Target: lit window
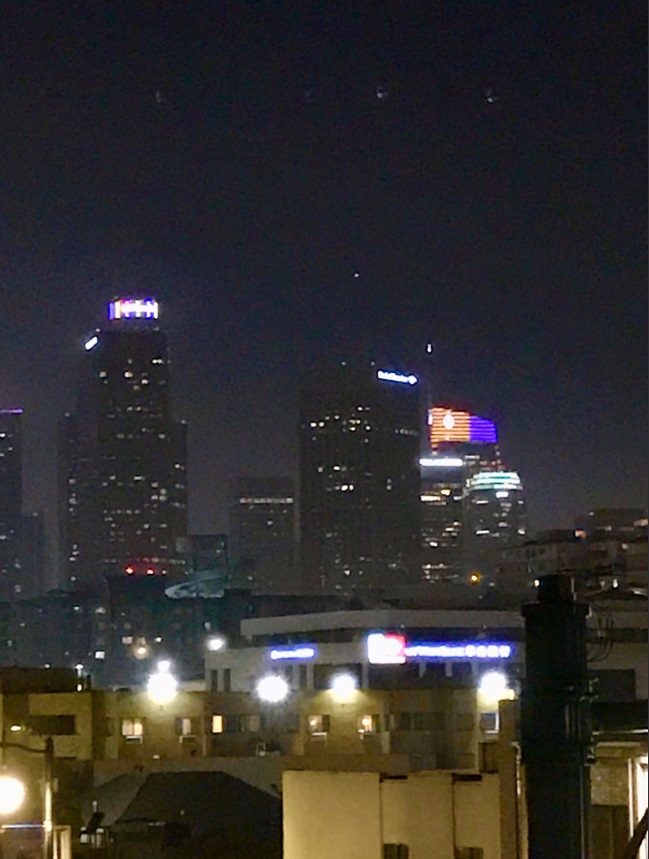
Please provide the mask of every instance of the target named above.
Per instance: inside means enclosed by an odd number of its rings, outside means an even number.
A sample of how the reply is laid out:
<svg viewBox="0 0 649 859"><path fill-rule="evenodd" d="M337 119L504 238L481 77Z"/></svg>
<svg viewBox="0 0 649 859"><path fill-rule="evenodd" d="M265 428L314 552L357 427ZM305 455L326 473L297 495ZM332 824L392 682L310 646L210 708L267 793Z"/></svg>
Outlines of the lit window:
<svg viewBox="0 0 649 859"><path fill-rule="evenodd" d="M379 719L379 715L363 715L358 718L358 732L361 734L366 734L375 733L378 731Z"/></svg>
<svg viewBox="0 0 649 859"><path fill-rule="evenodd" d="M122 719L121 724L121 735L127 739L142 738L144 733L144 726L142 718L128 718L126 719Z"/></svg>
<svg viewBox="0 0 649 859"><path fill-rule="evenodd" d="M223 715L213 715L211 725L211 732L214 734L219 734L224 732L224 719Z"/></svg>
<svg viewBox="0 0 649 859"><path fill-rule="evenodd" d="M175 728L177 736L186 737L195 736L197 732L196 729L196 720L189 717L178 717L175 721Z"/></svg>
<svg viewBox="0 0 649 859"><path fill-rule="evenodd" d="M307 718L307 727L310 734L318 734L327 733L330 728L330 717L327 715L309 715Z"/></svg>

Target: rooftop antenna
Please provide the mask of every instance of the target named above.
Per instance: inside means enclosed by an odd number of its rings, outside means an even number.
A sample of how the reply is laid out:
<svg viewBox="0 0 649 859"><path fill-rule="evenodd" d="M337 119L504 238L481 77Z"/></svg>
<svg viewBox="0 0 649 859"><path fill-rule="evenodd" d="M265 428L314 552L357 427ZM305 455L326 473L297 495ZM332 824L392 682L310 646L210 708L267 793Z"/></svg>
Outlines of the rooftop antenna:
<svg viewBox="0 0 649 859"><path fill-rule="evenodd" d="M426 451L429 453L432 448L430 437L430 424L432 413L432 375L434 347L432 341L428 341L426 345L426 357L424 375L425 375L424 382L425 413L427 440Z"/></svg>

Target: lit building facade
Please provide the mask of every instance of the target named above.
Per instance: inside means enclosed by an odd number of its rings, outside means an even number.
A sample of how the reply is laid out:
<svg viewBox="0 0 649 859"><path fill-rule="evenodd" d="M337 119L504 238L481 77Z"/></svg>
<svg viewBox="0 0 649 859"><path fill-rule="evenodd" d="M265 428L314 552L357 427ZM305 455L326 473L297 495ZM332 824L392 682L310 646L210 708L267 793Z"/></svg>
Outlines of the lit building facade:
<svg viewBox="0 0 649 859"><path fill-rule="evenodd" d="M229 499L229 523L232 554L239 578L237 585L248 587L258 592L275 593L290 592L297 589L295 560L296 548L295 495L293 482L290 478L272 477L244 477L230 484Z"/></svg>
<svg viewBox="0 0 649 859"><path fill-rule="evenodd" d="M23 490L22 467L22 418L23 414L21 409L0 410L0 600L12 599L20 595L22 589L21 560L21 527Z"/></svg>
<svg viewBox="0 0 649 859"><path fill-rule="evenodd" d="M464 461L461 457L440 456L436 457L424 457L420 458L421 478L421 516L422 572L423 580L427 582L456 582L464 579L463 547L464 509Z"/></svg>
<svg viewBox="0 0 649 859"><path fill-rule="evenodd" d="M500 555L505 547L522 542L526 532L525 502L521 480L516 472L505 470L499 448L497 428L494 422L466 411L444 406L432 406L427 413L431 454L420 459L421 485L422 547L423 552L422 573L425 582L464 582L493 584Z"/></svg>
<svg viewBox="0 0 649 859"><path fill-rule="evenodd" d="M311 377L302 385L300 411L300 558L304 589L348 592L364 589L394 590L402 584L418 580L419 528L419 414L418 381L414 375L405 375L371 366L358 371L344 365Z"/></svg>
<svg viewBox="0 0 649 859"><path fill-rule="evenodd" d="M494 581L503 550L508 546L523 542L526 532L526 508L522 482L516 471L479 471L467 479L465 491L465 557L472 575Z"/></svg>
<svg viewBox="0 0 649 859"><path fill-rule="evenodd" d="M176 550L176 540L187 533L186 426L172 417L169 388L169 360L167 336L157 325L158 305L152 300L127 299L111 302L107 327L94 333L84 344L77 410L62 422L60 441L60 540L64 582L72 587L97 586L106 574L118 573L181 576L184 565Z"/></svg>

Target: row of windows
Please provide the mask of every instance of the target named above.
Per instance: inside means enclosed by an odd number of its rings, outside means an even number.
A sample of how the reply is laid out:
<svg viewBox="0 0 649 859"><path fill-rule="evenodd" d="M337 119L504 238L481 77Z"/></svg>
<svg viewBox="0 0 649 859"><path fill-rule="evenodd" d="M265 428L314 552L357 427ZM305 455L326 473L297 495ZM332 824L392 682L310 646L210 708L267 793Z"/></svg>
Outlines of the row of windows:
<svg viewBox="0 0 649 859"><path fill-rule="evenodd" d="M443 731L445 727L445 717L443 712L404 712L389 714L365 714L357 717L356 727L359 734L373 734L385 731ZM260 733L264 729L271 726L277 730L278 725L284 733L296 733L300 731L301 723L300 715L296 713L283 714L280 726L275 718L269 718L262 714L215 714L211 716L210 729L212 734ZM331 729L331 718L329 714L312 714L306 716L304 726L307 732L312 735L328 734ZM121 735L125 738L143 738L145 734L145 719L138 717L121 719ZM201 720L197 717L177 717L175 721L175 733L179 736L194 736L201 732ZM460 731L472 730L475 726L475 720L472 712L456 715L456 729Z"/></svg>

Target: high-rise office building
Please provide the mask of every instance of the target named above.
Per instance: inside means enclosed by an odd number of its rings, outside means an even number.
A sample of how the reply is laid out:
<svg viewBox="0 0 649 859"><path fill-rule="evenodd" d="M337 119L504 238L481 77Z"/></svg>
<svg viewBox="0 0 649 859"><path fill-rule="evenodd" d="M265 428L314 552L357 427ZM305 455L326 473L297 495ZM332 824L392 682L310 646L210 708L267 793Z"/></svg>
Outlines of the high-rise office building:
<svg viewBox="0 0 649 859"><path fill-rule="evenodd" d="M371 366L359 371L343 364L336 368L306 377L302 385L300 411L300 562L305 589L348 592L363 589L377 589L391 592L420 578L419 515L419 405L417 377Z"/></svg>
<svg viewBox="0 0 649 859"><path fill-rule="evenodd" d="M468 478L465 489L465 555L468 566L473 575L494 582L503 549L524 541L526 533L526 508L522 481L516 471L493 470L477 472Z"/></svg>
<svg viewBox="0 0 649 859"><path fill-rule="evenodd" d="M21 567L21 527L23 491L22 468L22 409L6 409L0 411L0 600L6 600L20 596L22 588Z"/></svg>
<svg viewBox="0 0 649 859"><path fill-rule="evenodd" d="M109 304L109 322L84 342L76 413L63 419L60 443L60 538L65 584L75 587L97 586L106 574L182 576L184 566L175 542L187 532L186 426L172 417L169 387L169 359L167 337L158 324L158 303L151 299L120 299Z"/></svg>
<svg viewBox="0 0 649 859"><path fill-rule="evenodd" d="M492 421L452 407L432 406L428 412L429 440L432 454L421 458L422 573L424 581L493 582L501 552L506 547L523 540L526 532L525 503L522 484L516 472L504 470L498 442L497 426Z"/></svg>
<svg viewBox="0 0 649 859"><path fill-rule="evenodd" d="M296 550L295 509L295 496L293 480L289 478L273 477L244 477L231 483L229 490L229 520L231 548L240 586L244 585L262 593L288 593L297 590L295 558Z"/></svg>
<svg viewBox="0 0 649 859"><path fill-rule="evenodd" d="M463 549L465 467L463 458L456 456L429 456L420 458L421 478L421 519L422 575L425 582L456 582L461 580L464 574Z"/></svg>
<svg viewBox="0 0 649 859"><path fill-rule="evenodd" d="M496 423L465 411L447 407L433 406L428 411L429 438L431 451L438 456L461 457L467 476L480 470L502 468Z"/></svg>
<svg viewBox="0 0 649 859"><path fill-rule="evenodd" d="M21 519L21 571L20 596L26 598L33 598L42 596L51 585L47 578L47 572L45 526L44 516L42 512L31 512L23 515Z"/></svg>

